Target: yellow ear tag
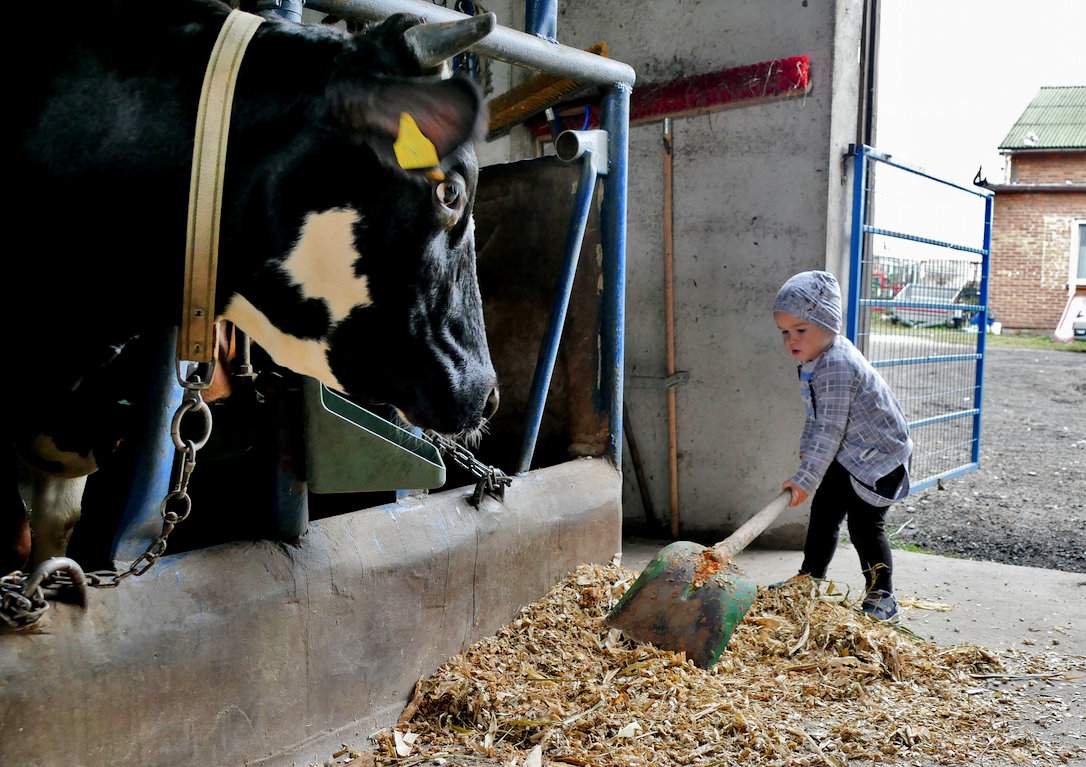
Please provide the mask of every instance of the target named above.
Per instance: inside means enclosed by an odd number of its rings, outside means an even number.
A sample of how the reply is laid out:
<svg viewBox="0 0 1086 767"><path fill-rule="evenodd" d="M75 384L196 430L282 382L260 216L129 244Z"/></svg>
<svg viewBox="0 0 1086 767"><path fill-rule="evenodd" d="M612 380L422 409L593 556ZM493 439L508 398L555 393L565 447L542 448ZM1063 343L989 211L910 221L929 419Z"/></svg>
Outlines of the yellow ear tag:
<svg viewBox="0 0 1086 767"><path fill-rule="evenodd" d="M406 170L415 170L425 168L431 168L441 163L434 145L421 131L415 121L409 113L404 112L400 114L399 133L393 148L399 165Z"/></svg>

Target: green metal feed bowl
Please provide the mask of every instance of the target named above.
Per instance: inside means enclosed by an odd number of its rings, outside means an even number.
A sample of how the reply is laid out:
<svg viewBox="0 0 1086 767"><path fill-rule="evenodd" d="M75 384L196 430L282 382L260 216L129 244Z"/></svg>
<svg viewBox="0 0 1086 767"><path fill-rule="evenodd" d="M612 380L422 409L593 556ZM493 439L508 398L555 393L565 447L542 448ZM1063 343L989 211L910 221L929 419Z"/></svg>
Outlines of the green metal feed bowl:
<svg viewBox="0 0 1086 767"><path fill-rule="evenodd" d="M317 493L337 493L404 489L433 489L445 484L446 470L439 453L433 445L335 393L314 379L307 378L304 382L307 481L310 490Z"/></svg>
<svg viewBox="0 0 1086 767"><path fill-rule="evenodd" d="M710 668L718 661L735 629L753 603L757 591L756 584L743 578L733 564L709 576L699 588L694 586L695 573L708 547L680 540L667 546L648 564L635 582L609 614L606 624L620 629L628 636L638 641L651 643L665 649L685 652L688 659L701 668Z"/></svg>

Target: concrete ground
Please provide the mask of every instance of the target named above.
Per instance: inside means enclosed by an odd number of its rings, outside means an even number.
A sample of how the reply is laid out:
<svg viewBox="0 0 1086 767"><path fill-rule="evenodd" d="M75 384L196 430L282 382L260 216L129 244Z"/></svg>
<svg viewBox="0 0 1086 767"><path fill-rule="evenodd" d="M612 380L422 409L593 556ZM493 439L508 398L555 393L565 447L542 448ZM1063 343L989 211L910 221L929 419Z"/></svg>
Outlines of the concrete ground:
<svg viewBox="0 0 1086 767"><path fill-rule="evenodd" d="M1014 650L1034 654L1055 654L1064 657L1057 664L1079 678L1071 682L1031 679L1005 682L1022 692L1023 701L1029 703L1030 721L1022 723L1038 736L1069 749L1086 748L1086 608L1086 574L970 560L897 550L893 551L895 591L899 597L950 604L950 612L904 608L901 623L920 636L943 645L971 643L997 651ZM760 586L783 580L797 573L803 552L759 549L749 549L739 554L736 564ZM864 585L854 548L841 544L827 576L859 593ZM623 565L638 571L668 542L629 538L623 542ZM1069 764L1086 765L1086 751L1080 751L1080 756Z"/></svg>

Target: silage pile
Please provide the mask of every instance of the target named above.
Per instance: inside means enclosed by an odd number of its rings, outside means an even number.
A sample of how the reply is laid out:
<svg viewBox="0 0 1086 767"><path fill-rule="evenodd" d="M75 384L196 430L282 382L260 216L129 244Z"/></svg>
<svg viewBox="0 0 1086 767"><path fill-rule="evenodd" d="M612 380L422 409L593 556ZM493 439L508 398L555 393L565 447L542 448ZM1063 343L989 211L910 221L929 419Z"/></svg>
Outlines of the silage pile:
<svg viewBox="0 0 1086 767"><path fill-rule="evenodd" d="M898 764L981 764L991 757L1018 764L1057 765L1067 760L1028 734L1014 734L1015 704L1003 694L983 687L971 674L999 672L1000 659L976 646L941 647L868 620L829 585L802 577L777 590L762 590L719 663L711 672L696 668L681 655L630 642L602 622L605 615L635 576L626 568L582 565L540 601L528 606L496 636L482 640L420 682L397 727L377 735L376 763L402 766L448 763L587 765L842 765L865 761Z"/></svg>

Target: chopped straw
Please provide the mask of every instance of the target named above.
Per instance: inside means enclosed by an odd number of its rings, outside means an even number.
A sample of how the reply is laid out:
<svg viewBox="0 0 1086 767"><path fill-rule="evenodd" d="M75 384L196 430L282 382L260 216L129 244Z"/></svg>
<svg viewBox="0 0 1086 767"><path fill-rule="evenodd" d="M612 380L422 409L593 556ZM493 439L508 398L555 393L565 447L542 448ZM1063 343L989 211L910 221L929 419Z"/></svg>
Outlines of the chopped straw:
<svg viewBox="0 0 1086 767"><path fill-rule="evenodd" d="M678 654L629 641L602 620L635 576L624 568L581 565L541 600L524 608L510 624L451 659L429 678L419 681L411 702L396 727L376 735L375 764L408 766L433 764L646 766L651 765L843 766L850 764L1064 764L1071 758L1016 727L1018 708L1010 694L997 689L977 695L978 677L1005 673L1000 658L977 646L941 647L865 617L832 585L797 577L780 589L762 590L715 669L701 670ZM408 750L404 745L407 735L416 736Z"/></svg>

